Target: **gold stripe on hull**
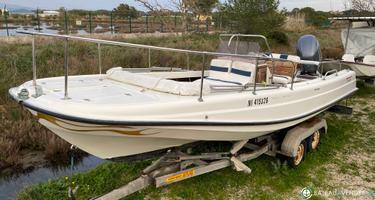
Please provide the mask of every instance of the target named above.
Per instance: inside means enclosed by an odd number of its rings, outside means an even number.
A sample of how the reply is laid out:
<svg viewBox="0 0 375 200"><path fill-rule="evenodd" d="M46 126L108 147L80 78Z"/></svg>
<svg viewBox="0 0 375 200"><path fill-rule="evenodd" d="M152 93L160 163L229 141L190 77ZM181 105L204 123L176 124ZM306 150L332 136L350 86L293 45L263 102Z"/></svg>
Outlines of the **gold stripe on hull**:
<svg viewBox="0 0 375 200"><path fill-rule="evenodd" d="M146 130L148 129L138 130L119 130L115 129L118 128L135 129L133 128L128 126L120 125L112 125L114 126L108 125L96 125L95 127L84 125L79 125L67 122L55 117L42 113L38 112L37 114L37 118L45 120L59 127L69 131L82 132L94 132L105 131L112 132L124 135L138 136L145 135L141 132ZM68 125L77 127L79 129L68 128L61 125L62 124L66 124ZM153 135L151 134L146 134L149 135ZM81 129L84 128L83 130ZM87 129L90 128L92 129Z"/></svg>

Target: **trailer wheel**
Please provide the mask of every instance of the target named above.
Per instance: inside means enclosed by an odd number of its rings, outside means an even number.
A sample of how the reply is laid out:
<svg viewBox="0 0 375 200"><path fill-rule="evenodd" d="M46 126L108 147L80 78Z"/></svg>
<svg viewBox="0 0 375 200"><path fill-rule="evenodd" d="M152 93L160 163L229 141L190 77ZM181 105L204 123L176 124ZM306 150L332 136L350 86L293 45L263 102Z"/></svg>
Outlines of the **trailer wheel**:
<svg viewBox="0 0 375 200"><path fill-rule="evenodd" d="M304 158L305 157L307 148L306 141L304 140L299 144L297 149L297 153L295 157L289 157L288 156L287 161L289 165L290 166L294 168L298 166L302 161Z"/></svg>
<svg viewBox="0 0 375 200"><path fill-rule="evenodd" d="M308 140L308 144L309 150L315 150L317 149L319 144L320 144L321 135L320 130L315 131L311 136L310 136Z"/></svg>

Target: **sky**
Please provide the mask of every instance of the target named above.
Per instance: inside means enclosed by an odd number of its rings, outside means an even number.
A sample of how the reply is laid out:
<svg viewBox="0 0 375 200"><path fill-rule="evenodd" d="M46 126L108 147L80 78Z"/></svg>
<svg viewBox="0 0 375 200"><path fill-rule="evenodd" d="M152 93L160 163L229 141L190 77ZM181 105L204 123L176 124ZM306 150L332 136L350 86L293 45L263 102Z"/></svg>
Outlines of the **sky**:
<svg viewBox="0 0 375 200"><path fill-rule="evenodd" d="M86 9L90 10L105 9L111 10L121 3L126 3L135 7L140 10L144 10L139 3L137 3L133 0L0 0L0 2L8 4L14 4L34 8L38 7L42 9L56 9L60 7L65 7L69 9ZM280 0L280 8L284 7L290 10L296 7L300 8L309 6L317 10L322 10L326 11L333 10L343 10L346 0ZM163 2L167 2L169 0L159 0ZM220 0L223 2L226 0Z"/></svg>

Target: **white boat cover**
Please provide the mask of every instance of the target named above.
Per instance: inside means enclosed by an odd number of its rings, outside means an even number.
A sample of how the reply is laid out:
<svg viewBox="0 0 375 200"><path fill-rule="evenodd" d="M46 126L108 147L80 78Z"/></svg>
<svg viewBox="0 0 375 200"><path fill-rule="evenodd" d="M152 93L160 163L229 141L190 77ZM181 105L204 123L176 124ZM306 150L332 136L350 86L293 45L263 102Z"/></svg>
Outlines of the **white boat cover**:
<svg viewBox="0 0 375 200"><path fill-rule="evenodd" d="M201 79L191 82L183 82L147 75L125 71L120 68L113 68L107 71L107 78L113 80L132 85L138 86L143 88L157 91L167 93L184 96L196 96L200 94L200 89ZM255 65L248 62L238 61L234 61L226 59L212 59L208 77L205 78L203 86L203 94L210 94L213 86L244 85L255 81Z"/></svg>
<svg viewBox="0 0 375 200"><path fill-rule="evenodd" d="M361 56L371 55L375 55L375 28L357 28L355 29L351 29L349 33L348 43L347 47L346 54L352 54L356 56L356 57ZM347 34L347 30L343 29L341 36L342 38L343 46L345 46Z"/></svg>
<svg viewBox="0 0 375 200"><path fill-rule="evenodd" d="M174 94L184 96L194 96L200 94L200 82L199 80L192 82L181 82L150 76L139 74L121 70L116 70L115 69L107 71L107 78L113 80L128 84L138 86L147 89L155 90L156 91ZM211 91L209 84L203 84L203 94L209 94Z"/></svg>

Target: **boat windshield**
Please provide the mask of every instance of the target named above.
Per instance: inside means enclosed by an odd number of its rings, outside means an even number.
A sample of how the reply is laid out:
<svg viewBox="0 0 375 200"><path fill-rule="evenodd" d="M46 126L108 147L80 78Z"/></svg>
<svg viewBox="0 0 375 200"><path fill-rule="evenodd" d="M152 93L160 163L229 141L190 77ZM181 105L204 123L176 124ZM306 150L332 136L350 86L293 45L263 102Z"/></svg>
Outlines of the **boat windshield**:
<svg viewBox="0 0 375 200"><path fill-rule="evenodd" d="M226 53L244 55L258 55L263 53L264 52L271 52L270 47L268 43L267 38L261 35L239 34L224 34L220 35L220 44L218 50L219 53Z"/></svg>

